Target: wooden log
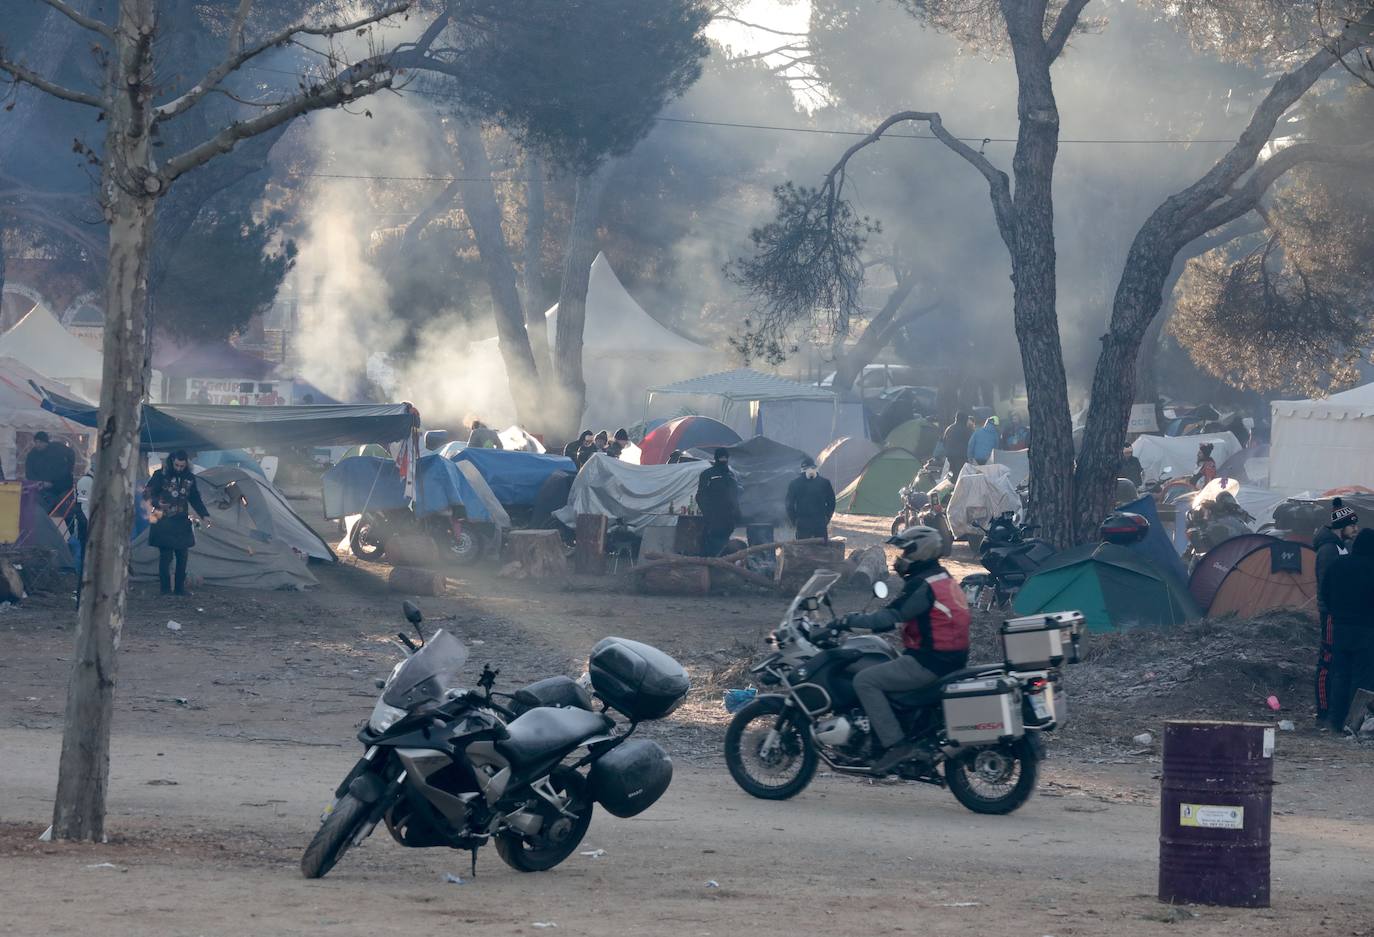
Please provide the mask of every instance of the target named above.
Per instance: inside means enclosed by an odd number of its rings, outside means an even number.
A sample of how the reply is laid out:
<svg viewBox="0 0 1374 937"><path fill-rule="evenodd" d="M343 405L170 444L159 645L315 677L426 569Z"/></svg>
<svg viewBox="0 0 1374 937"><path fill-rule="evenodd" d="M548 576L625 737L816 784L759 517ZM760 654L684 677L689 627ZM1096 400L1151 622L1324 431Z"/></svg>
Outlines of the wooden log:
<svg viewBox="0 0 1374 937"><path fill-rule="evenodd" d="M394 566L405 567L438 568L442 563L442 558L438 547L431 536L423 535L402 535L388 538L385 549L385 559Z"/></svg>
<svg viewBox="0 0 1374 937"><path fill-rule="evenodd" d="M688 514L677 517L673 551L678 554L689 556L700 556L703 550L706 527L705 516Z"/></svg>
<svg viewBox="0 0 1374 937"><path fill-rule="evenodd" d="M18 603L24 598L25 592L23 580L19 572L10 562L0 560L0 602Z"/></svg>
<svg viewBox="0 0 1374 937"><path fill-rule="evenodd" d="M695 595L700 596L709 594L711 586L711 569L704 565L681 563L675 563L668 565L662 565L651 568L636 576L638 592L648 594L671 595Z"/></svg>
<svg viewBox="0 0 1374 937"><path fill-rule="evenodd" d="M579 514L576 519L575 538L574 565L576 573L584 575L604 575L606 570L606 538L609 519L605 515L587 514Z"/></svg>
<svg viewBox="0 0 1374 937"><path fill-rule="evenodd" d="M776 553L775 581L784 592L796 591L818 568L842 571L845 558L845 543L843 539L836 538L820 544L794 542L777 545Z"/></svg>
<svg viewBox="0 0 1374 937"><path fill-rule="evenodd" d="M630 571L636 578L658 569L696 567L708 568L715 572L732 575L742 581L770 591L776 589L773 580L723 558L690 557L682 556L661 556L649 554L641 554L642 564Z"/></svg>
<svg viewBox="0 0 1374 937"><path fill-rule="evenodd" d="M388 586L391 591L412 595L433 596L446 594L447 580L443 573L428 569L398 566L392 569L388 577Z"/></svg>
<svg viewBox="0 0 1374 937"><path fill-rule="evenodd" d="M508 536L512 563L518 563L520 567L519 578L560 578L568 575L568 564L562 539L558 531L548 530L511 531Z"/></svg>
<svg viewBox="0 0 1374 937"><path fill-rule="evenodd" d="M886 580L888 570L887 557L882 547L876 545L860 550L855 550L846 562L846 582L869 589L875 582Z"/></svg>

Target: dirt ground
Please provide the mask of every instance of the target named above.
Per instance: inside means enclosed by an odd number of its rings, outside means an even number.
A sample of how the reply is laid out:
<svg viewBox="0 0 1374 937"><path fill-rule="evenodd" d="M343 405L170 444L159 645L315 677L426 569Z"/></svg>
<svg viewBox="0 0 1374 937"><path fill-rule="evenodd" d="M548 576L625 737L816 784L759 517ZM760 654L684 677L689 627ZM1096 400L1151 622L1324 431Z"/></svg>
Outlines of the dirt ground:
<svg viewBox="0 0 1374 937"><path fill-rule="evenodd" d="M302 594L208 590L171 602L136 586L120 651L108 844L78 846L38 843L51 812L74 615L69 596L44 595L0 613L0 884L6 932L18 935L359 935L480 925L489 934L555 933L724 935L750 928L824 934L1132 935L1139 934L1374 935L1374 747L1313 733L1302 681L1311 657L1301 621L1203 625L1165 636L1104 639L1069 675L1072 724L1054 739L1039 794L1010 818L976 817L938 788L901 783L870 784L824 774L791 803L755 801L734 787L718 754L727 716L720 703L786 607L776 596L745 595L698 600L626 595L609 580L519 584L475 572L456 595L421 601L430 622L456 631L471 646L473 674L490 661L507 690L552 673L580 674L590 645L609 633L649 641L685 662L697 687L686 707L651 730L675 757L675 782L660 804L633 821L598 813L581 854L550 873L521 876L484 849L473 881L465 853L405 849L375 835L321 882L302 881L295 866L336 783L358 754L354 733L397 654L386 638L400 628L399 597L385 592L383 568L350 562L317 570L322 587ZM1132 741L1178 715L1295 720L1298 731L1280 733L1276 765L1272 910L1171 908L1156 901L1159 746ZM882 525L850 517L838 525L853 545L876 541ZM837 601L842 611L863 607L865 596L848 594ZM1276 691L1286 707L1277 717L1262 705ZM978 621L978 641L989 641L994 620Z"/></svg>

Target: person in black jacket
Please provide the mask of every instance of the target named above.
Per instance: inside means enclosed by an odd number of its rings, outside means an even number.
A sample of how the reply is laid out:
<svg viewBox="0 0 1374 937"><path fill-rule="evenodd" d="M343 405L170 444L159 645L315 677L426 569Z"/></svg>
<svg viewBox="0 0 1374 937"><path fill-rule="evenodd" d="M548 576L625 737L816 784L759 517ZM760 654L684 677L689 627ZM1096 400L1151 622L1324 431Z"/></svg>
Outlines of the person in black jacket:
<svg viewBox="0 0 1374 937"><path fill-rule="evenodd" d="M696 502L705 520L705 536L703 546L703 556L716 557L721 555L740 519L740 483L729 467L729 451L719 447L715 452L713 464L700 474L697 487Z"/></svg>
<svg viewBox="0 0 1374 937"><path fill-rule="evenodd" d="M944 430L942 440L946 457L949 463L949 470L957 479L963 466L968 461L967 448L974 429L971 418L967 413L961 411L956 414L955 421Z"/></svg>
<svg viewBox="0 0 1374 937"><path fill-rule="evenodd" d="M1330 688L1330 720L1335 727L1343 726L1356 691L1360 689L1374 690L1374 530L1363 530L1356 536L1348 555L1338 557L1331 563L1319 588L1319 595L1334 624Z"/></svg>
<svg viewBox="0 0 1374 937"><path fill-rule="evenodd" d="M580 451L584 448L592 447L593 439L593 433L589 430L584 430L577 438L567 444L564 449L564 456L568 458L576 460Z"/></svg>
<svg viewBox="0 0 1374 937"><path fill-rule="evenodd" d="M795 528L797 540L828 539L828 526L835 510L836 501L832 483L819 475L814 460L807 456L801 463L801 474L790 483L786 495L786 510L788 518Z"/></svg>
<svg viewBox="0 0 1374 937"><path fill-rule="evenodd" d="M1314 681L1317 720L1319 724L1330 723L1334 729L1340 730L1346 713L1333 710L1330 704L1331 694L1332 664L1335 652L1333 619L1324 601L1322 589L1327 573L1338 558L1347 555L1351 544L1359 531L1359 519L1354 509L1346 506L1339 497L1333 500L1332 519L1329 525L1317 530L1313 539L1313 545L1316 550L1315 570L1318 588L1319 636L1319 655Z"/></svg>
<svg viewBox="0 0 1374 937"><path fill-rule="evenodd" d="M45 512L53 513L73 489L75 455L72 449L64 444L51 442L47 432L39 431L33 436L33 445L26 458L24 476L27 481L38 483L41 488L39 498Z"/></svg>
<svg viewBox="0 0 1374 937"><path fill-rule="evenodd" d="M149 545L159 550L159 577L162 595L174 591L170 568L175 559L175 595L188 595L185 587L189 549L196 543L189 511L194 510L205 526L209 526L209 512L198 490L187 452L179 450L168 456L163 466L154 473L145 487L144 496L150 507L150 517L153 521L149 534Z"/></svg>

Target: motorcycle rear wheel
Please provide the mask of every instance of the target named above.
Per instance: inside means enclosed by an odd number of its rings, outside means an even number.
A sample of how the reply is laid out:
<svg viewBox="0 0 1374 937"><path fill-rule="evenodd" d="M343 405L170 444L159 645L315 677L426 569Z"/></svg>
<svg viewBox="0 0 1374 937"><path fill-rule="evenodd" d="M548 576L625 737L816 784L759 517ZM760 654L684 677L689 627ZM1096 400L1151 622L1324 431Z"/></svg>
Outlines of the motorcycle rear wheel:
<svg viewBox="0 0 1374 937"><path fill-rule="evenodd" d="M379 561L385 552L385 539L376 523L364 516L355 523L349 535L349 543L350 549L354 556L360 559L374 562Z"/></svg>
<svg viewBox="0 0 1374 937"><path fill-rule="evenodd" d="M890 530L890 535L895 537L910 525L906 522L906 518L905 514L899 514L892 523Z"/></svg>
<svg viewBox="0 0 1374 937"><path fill-rule="evenodd" d="M990 815L1004 815L1015 811L1029 799L1037 784L1039 759L1029 740L1023 739L995 748L976 749L946 762L944 768L945 779L953 796L965 807L975 813Z"/></svg>
<svg viewBox="0 0 1374 937"><path fill-rule="evenodd" d="M494 841L499 856L511 868L524 872L537 872L552 869L570 857L581 843L591 823L594 805L582 775L570 768L558 768L550 776L550 784L557 793L568 796L566 808L575 815L575 819L565 817L543 801L544 830L537 837L529 837L510 831L498 834Z"/></svg>
<svg viewBox="0 0 1374 937"><path fill-rule="evenodd" d="M764 697L755 700L741 709L732 720L725 736L725 759L732 777L745 792L760 799L777 800L789 799L802 791L812 780L818 765L819 756L807 727L793 716L784 716L785 704L780 697ZM796 766L796 773L788 780L772 783L756 775L747 763L751 758L760 762L763 767L770 767L768 759L785 761L786 770ZM778 754L763 756L761 749L769 734L775 727L781 733L779 744L781 759ZM747 735L751 723L760 723L754 727L755 736Z"/></svg>
<svg viewBox="0 0 1374 937"><path fill-rule="evenodd" d="M370 807L350 794L345 794L336 804L311 841L301 859L301 868L303 876L310 879L322 878L334 867L350 846L366 821Z"/></svg>

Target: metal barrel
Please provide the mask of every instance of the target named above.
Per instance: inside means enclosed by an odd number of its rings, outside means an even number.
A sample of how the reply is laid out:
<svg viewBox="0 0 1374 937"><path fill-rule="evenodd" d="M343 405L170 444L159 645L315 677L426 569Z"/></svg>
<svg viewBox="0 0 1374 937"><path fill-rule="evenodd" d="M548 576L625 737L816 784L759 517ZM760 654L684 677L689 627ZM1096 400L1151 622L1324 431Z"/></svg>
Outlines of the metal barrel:
<svg viewBox="0 0 1374 937"><path fill-rule="evenodd" d="M1166 723L1164 736L1160 827L1159 900L1172 903L1192 903L1238 907L1268 907L1270 903L1270 872L1274 729L1257 723L1173 721Z"/></svg>

